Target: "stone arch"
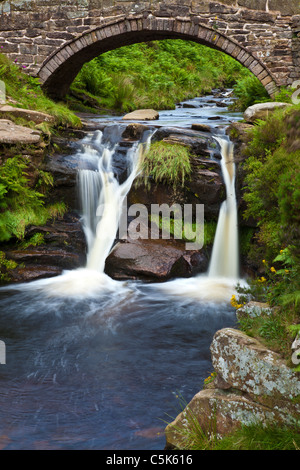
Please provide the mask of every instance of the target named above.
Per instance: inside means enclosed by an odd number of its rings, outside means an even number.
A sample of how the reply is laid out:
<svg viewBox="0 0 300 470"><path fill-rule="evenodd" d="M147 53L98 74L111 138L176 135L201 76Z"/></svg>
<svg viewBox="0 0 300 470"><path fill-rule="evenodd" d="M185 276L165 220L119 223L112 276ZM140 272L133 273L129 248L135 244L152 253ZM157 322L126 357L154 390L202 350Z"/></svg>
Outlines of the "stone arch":
<svg viewBox="0 0 300 470"><path fill-rule="evenodd" d="M271 73L265 65L249 51L234 40L219 32L200 23L199 17L169 18L160 18L150 15L146 17L116 18L67 42L45 60L37 74L41 81L43 87L51 97L62 98L67 92L69 87L84 63L105 52L127 45L154 40L171 39L183 39L194 41L225 53L235 59L250 70L262 83L271 97L276 93L277 89L276 83Z"/></svg>

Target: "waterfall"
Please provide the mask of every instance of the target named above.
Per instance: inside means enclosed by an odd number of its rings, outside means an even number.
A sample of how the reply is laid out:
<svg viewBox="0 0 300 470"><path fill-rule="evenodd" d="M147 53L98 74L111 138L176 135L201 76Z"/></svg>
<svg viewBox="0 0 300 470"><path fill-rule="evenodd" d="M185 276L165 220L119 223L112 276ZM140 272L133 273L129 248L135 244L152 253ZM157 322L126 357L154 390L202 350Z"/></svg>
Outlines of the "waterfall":
<svg viewBox="0 0 300 470"><path fill-rule="evenodd" d="M93 143L88 137L83 143L83 152L81 156L82 166L88 165L93 168L79 170L78 177L79 191L82 210L82 221L87 241L88 249L86 269L104 272L105 262L114 242L118 229L124 200L130 189L138 171L138 165L142 154L150 143L151 133L144 142L134 142L132 147L128 149L124 158L127 166L127 178L121 184L114 172L114 156L117 150L121 137L122 126L110 126L110 133L109 138L105 139L102 132L98 131Z"/></svg>
<svg viewBox="0 0 300 470"><path fill-rule="evenodd" d="M224 136L214 136L215 140L220 144L222 157L221 162L221 167L226 189L226 200L221 204L219 215L209 268L207 273L198 275L191 278L183 279L176 279L156 287L174 296L192 298L206 302L222 303L230 300L232 294L236 294L236 288L237 280L241 285L245 285L244 281L239 278L239 261L237 211L237 206L235 190L235 167L233 153L233 144Z"/></svg>
<svg viewBox="0 0 300 470"><path fill-rule="evenodd" d="M221 164L222 172L226 188L226 199L222 204L220 208L219 216L208 274L209 277L220 277L238 279L239 275L239 260L238 237L237 207L235 189L235 168L233 152L233 143L223 137L215 137L221 147L221 153L222 157Z"/></svg>

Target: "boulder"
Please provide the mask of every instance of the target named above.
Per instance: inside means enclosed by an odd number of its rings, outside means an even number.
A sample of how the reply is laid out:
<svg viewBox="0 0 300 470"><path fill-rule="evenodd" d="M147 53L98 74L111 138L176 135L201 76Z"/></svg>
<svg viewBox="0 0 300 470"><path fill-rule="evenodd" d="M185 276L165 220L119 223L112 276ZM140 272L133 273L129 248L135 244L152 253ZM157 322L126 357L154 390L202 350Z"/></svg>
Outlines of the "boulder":
<svg viewBox="0 0 300 470"><path fill-rule="evenodd" d="M127 126L126 127L122 135L123 140L124 139L129 139L136 140L140 139L143 135L144 132L150 129L149 127L139 123L132 123Z"/></svg>
<svg viewBox="0 0 300 470"><path fill-rule="evenodd" d="M256 339L248 336L243 332L230 328L226 328L218 331L215 335L211 345L211 352L213 365L216 372L229 384L234 388L245 392L255 400L262 400L271 396L285 400L292 400L300 395L300 387L299 374L289 368L279 354L268 349Z"/></svg>
<svg viewBox="0 0 300 470"><path fill-rule="evenodd" d="M152 109L140 109L142 110L137 110L127 114L121 119L126 120L142 120L140 121L149 120L158 120L159 118L159 113L156 111Z"/></svg>
<svg viewBox="0 0 300 470"><path fill-rule="evenodd" d="M8 105L4 105L0 107L0 117L5 117L12 116L18 118L22 118L28 121L32 121L38 124L45 122L52 124L55 122L55 118L52 116L42 112L27 109L19 108Z"/></svg>
<svg viewBox="0 0 300 470"><path fill-rule="evenodd" d="M166 448L170 449L184 445L184 436L197 420L203 432L207 434L212 432L221 437L233 431L242 425L249 425L257 423L278 423L278 426L298 425L300 407L299 403L300 387L299 374L287 366L284 360L275 352L268 349L257 340L248 336L242 332L231 328L225 328L216 332L211 345L211 354L216 376L214 380L193 397L191 401L179 415L166 427Z"/></svg>
<svg viewBox="0 0 300 470"><path fill-rule="evenodd" d="M192 130L193 130L205 132L211 132L211 126L207 125L208 124L195 123L191 125Z"/></svg>
<svg viewBox="0 0 300 470"><path fill-rule="evenodd" d="M165 429L166 443L166 449L180 448L184 447L185 441L184 436L188 431L189 428L193 429L193 424L196 419L205 435L212 433L220 437L232 432L240 426L241 422L247 426L256 422L264 422L275 418L277 413L248 399L247 397L233 391L228 391L217 389L207 389L201 391L195 395L185 408Z"/></svg>
<svg viewBox="0 0 300 470"><path fill-rule="evenodd" d="M41 233L44 237L44 243L38 246L29 245L26 249L22 249L21 246L3 248L7 259L15 261L18 265L15 269L8 272L12 282L25 282L59 275L64 269L74 269L85 265L85 258L86 245L85 238L78 216L70 213L65 215L63 219L59 218L54 222L50 222L43 226L31 226L26 231L26 238L27 242L35 233Z"/></svg>
<svg viewBox="0 0 300 470"><path fill-rule="evenodd" d="M41 134L38 130L34 130L23 126L17 125L10 120L6 119L0 119L0 144L8 144L12 145L21 144L36 144L41 142Z"/></svg>
<svg viewBox="0 0 300 470"><path fill-rule="evenodd" d="M249 123L252 123L259 119L264 120L268 118L269 114L273 112L275 109L284 108L288 107L293 105L287 103L281 102L267 102L265 103L261 103L253 105L247 108L244 113L244 120Z"/></svg>
<svg viewBox="0 0 300 470"><path fill-rule="evenodd" d="M136 240L129 239L125 242L121 242L117 243L106 260L105 271L108 275L117 280L136 279L147 281L163 281L177 277L189 277L197 273L206 271L208 266L208 259L205 253L197 251L186 251L184 243L177 240L152 240L150 239Z"/></svg>

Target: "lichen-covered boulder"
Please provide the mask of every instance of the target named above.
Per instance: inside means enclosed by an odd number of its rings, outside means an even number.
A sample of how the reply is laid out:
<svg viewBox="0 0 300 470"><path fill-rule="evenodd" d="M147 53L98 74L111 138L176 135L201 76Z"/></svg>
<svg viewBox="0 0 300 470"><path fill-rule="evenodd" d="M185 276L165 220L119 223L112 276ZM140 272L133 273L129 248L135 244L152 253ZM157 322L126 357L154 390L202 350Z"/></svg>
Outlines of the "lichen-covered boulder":
<svg viewBox="0 0 300 470"><path fill-rule="evenodd" d="M294 399L300 395L300 374L289 368L279 354L268 349L257 340L238 330L230 328L226 328L216 332L213 339L210 350L211 350L212 360L215 371L232 387L248 393L253 397L266 397L275 396L287 400Z"/></svg>
<svg viewBox="0 0 300 470"><path fill-rule="evenodd" d="M284 360L275 352L268 349L257 340L248 336L241 331L230 328L225 328L216 332L211 345L211 353L215 374L214 380L201 391L195 395L191 401L179 415L167 427L165 431L166 439L166 448L178 448L184 447L186 436L192 434L196 427L200 427L207 437L211 432L218 437L222 437L242 425L248 425L258 423L276 423L280 426L284 425L299 426L300 406L299 402L300 390L300 374L287 366Z"/></svg>

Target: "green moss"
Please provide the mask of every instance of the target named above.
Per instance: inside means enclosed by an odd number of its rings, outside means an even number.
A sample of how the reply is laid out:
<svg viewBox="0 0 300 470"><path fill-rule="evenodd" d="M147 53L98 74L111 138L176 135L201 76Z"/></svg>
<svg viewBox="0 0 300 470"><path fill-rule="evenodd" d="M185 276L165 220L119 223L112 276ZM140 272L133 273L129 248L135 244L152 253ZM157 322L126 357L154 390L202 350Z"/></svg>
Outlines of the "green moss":
<svg viewBox="0 0 300 470"><path fill-rule="evenodd" d="M10 275L10 271L14 270L18 265L15 261L7 259L5 253L2 251L0 251L0 282L9 282L11 278Z"/></svg>

